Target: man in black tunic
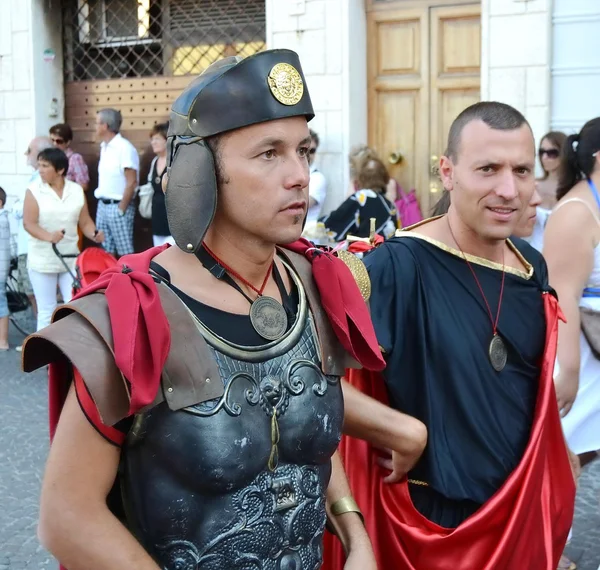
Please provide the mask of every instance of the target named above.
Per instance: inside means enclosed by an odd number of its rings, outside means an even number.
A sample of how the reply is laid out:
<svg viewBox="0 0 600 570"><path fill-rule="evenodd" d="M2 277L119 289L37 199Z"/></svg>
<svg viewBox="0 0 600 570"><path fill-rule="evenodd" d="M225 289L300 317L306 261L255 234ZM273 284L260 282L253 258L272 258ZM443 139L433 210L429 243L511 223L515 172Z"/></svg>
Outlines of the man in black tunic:
<svg viewBox="0 0 600 570"><path fill-rule="evenodd" d="M368 450L350 441L343 443L351 486L364 513L380 566L394 560L395 568L413 570L505 570L512 568L555 570L567 537L573 511L574 483L558 414L552 378L555 351L558 308L548 281L546 265L540 254L521 239L510 239L534 192L535 145L530 125L518 111L504 104L485 102L469 107L456 119L450 130L447 155L440 160L441 179L452 197L448 214L398 232L396 236L366 255L365 260L372 284L371 312L378 340L388 365L381 376L352 371L346 397L346 431L372 442L376 434L360 424L361 395L356 393L355 387L422 421L428 429L428 444L421 458L401 484L385 486Z"/></svg>

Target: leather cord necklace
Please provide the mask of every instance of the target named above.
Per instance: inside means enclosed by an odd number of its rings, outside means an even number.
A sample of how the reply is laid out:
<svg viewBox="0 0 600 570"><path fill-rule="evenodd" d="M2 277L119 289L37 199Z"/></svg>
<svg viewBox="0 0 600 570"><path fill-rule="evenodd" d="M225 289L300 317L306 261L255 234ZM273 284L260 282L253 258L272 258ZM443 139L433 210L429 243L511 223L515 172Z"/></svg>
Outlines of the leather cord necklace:
<svg viewBox="0 0 600 570"><path fill-rule="evenodd" d="M502 278L498 306L495 321L491 309L480 282L472 266L455 237L449 221L446 217L451 236L456 244L461 253L464 260L469 268L480 291L483 299L492 325L493 335L489 345L488 354L492 367L498 372L502 371L506 365L508 356L508 352L505 344L497 329L502 304L506 272L505 272L504 249L503 247Z"/></svg>
<svg viewBox="0 0 600 570"><path fill-rule="evenodd" d="M272 273L282 296L283 300L288 296L275 263L273 260L260 288L256 287L241 276L213 253L204 242L196 255L202 264L216 277L226 282L246 298L250 304L250 321L255 331L263 338L270 341L278 340L283 336L288 327L288 312L276 299L262 294ZM237 279L258 294L254 300L246 294L233 277Z"/></svg>

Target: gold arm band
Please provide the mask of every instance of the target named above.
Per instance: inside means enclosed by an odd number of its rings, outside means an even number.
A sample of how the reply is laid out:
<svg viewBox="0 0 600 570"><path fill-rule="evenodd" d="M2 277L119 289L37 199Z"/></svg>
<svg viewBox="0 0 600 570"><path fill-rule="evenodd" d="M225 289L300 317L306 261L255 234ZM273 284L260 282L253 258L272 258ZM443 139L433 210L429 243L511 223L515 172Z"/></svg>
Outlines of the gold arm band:
<svg viewBox="0 0 600 570"><path fill-rule="evenodd" d="M364 517L357 504L353 497L348 496L342 498L338 500L334 503L330 507L332 515L337 516L350 512L356 512L364 523Z"/></svg>

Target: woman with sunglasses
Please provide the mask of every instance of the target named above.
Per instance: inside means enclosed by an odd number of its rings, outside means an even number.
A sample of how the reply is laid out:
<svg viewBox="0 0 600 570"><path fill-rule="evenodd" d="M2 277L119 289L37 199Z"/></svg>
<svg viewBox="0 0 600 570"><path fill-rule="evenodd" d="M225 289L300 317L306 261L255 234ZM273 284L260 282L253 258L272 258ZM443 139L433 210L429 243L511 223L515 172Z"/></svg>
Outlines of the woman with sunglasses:
<svg viewBox="0 0 600 570"><path fill-rule="evenodd" d="M542 177L537 180L537 189L541 199L541 203L537 209L536 221L532 235L526 240L540 252L543 247L543 237L544 229L551 211L556 203L556 192L558 184L558 176L560 164L560 157L567 137L563 132L553 131L546 134L541 140L538 152L540 163L544 173Z"/></svg>
<svg viewBox="0 0 600 570"><path fill-rule="evenodd" d="M64 152L67 156L69 164L66 179L74 182L80 185L85 193L88 189L90 180L88 168L81 154L75 152L70 147L73 137L73 133L71 127L67 124L56 124L50 128L49 133L52 144Z"/></svg>

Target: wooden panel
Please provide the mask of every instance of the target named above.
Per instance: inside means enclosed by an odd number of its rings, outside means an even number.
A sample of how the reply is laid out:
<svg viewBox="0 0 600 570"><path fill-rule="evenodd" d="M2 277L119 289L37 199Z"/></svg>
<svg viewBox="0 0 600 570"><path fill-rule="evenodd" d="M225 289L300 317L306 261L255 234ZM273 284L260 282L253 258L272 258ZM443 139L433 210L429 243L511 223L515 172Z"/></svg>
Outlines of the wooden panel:
<svg viewBox="0 0 600 570"><path fill-rule="evenodd" d="M422 110L420 106L420 92L416 90L408 90L404 91L382 91L378 93L377 108L378 108L377 125L378 140L377 149L395 149L403 155L403 162L401 167L394 168L388 163L389 167L397 181L405 188L411 188L418 176L418 164L417 149L419 145L419 135L415 119L420 116ZM390 128L390 125L398 124L398 117L402 117L402 128Z"/></svg>
<svg viewBox="0 0 600 570"><path fill-rule="evenodd" d="M398 165L387 164L391 174L406 188L416 188L425 215L437 200L441 185L432 167L445 148L448 131L451 123L464 108L479 100L480 76L480 4L455 5L458 0L364 0L367 11L368 34L369 142L386 162L392 151L404 154L404 161Z"/></svg>
<svg viewBox="0 0 600 570"><path fill-rule="evenodd" d="M91 162L98 159L99 145L95 141L95 114L103 108L110 107L121 111L123 118L122 133L133 142L140 152L145 152L148 145L149 132L154 124L168 120L171 104L193 78L189 77L172 77L139 78L69 82L65 86L65 112L66 120L74 130L74 147L80 146L84 151L84 156Z"/></svg>
<svg viewBox="0 0 600 570"><path fill-rule="evenodd" d="M431 45L430 96L430 146L428 160L430 167L428 202L429 207L433 206L439 197L442 188L435 166L440 155L444 152L451 123L465 108L480 100L480 4L432 8L430 21L432 41Z"/></svg>
<svg viewBox="0 0 600 570"><path fill-rule="evenodd" d="M193 77L186 76L176 77L170 76L160 77L132 78L122 79L97 80L69 82L65 82L65 95L67 99L73 96L101 93L113 93L144 92L164 91L167 90L181 91L189 84Z"/></svg>
<svg viewBox="0 0 600 570"><path fill-rule="evenodd" d="M378 74L389 74L408 73L419 74L420 70L421 58L419 36L420 29L419 20L380 22L377 27L378 47Z"/></svg>
<svg viewBox="0 0 600 570"><path fill-rule="evenodd" d="M140 179L145 180L153 154L149 142L149 133L154 124L168 120L171 104L181 92L192 80L192 76L176 77L163 77L141 78L71 82L65 83L65 119L73 129L74 135L73 148L82 154L90 171L90 191L88 198L91 214L95 215L96 204L93 198L93 191L97 185L97 169L100 147L95 134L95 116L98 111L108 107L120 110L123 116L122 135L133 143L140 154ZM137 216L135 224L136 249L141 250L151 245L151 231L149 222Z"/></svg>
<svg viewBox="0 0 600 570"><path fill-rule="evenodd" d="M481 60L481 53L480 44L481 30L479 14L457 15L448 16L447 14L436 19L438 28L435 32L439 39L437 55L438 59L437 68L441 74L467 73L468 74L479 73Z"/></svg>
<svg viewBox="0 0 600 570"><path fill-rule="evenodd" d="M431 7L450 6L455 6L462 0L364 0L366 12L397 10L404 9L427 8Z"/></svg>
<svg viewBox="0 0 600 570"><path fill-rule="evenodd" d="M428 123L427 113L429 72L428 51L429 36L428 13L426 9L400 10L376 11L368 13L368 85L369 107L369 144L377 151L388 167L390 173L405 189L416 188L418 193L427 186L428 178L427 164L420 158L427 153ZM404 159L398 164L389 163L392 153L400 153Z"/></svg>

